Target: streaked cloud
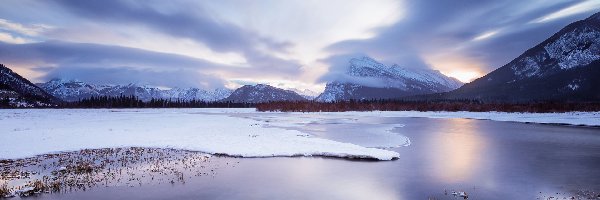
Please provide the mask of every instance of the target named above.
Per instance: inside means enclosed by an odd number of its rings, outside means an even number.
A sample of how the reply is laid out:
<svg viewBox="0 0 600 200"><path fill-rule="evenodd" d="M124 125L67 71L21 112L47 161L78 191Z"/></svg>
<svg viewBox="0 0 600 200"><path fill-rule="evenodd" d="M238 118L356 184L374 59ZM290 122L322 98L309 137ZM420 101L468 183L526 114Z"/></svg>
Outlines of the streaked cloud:
<svg viewBox="0 0 600 200"><path fill-rule="evenodd" d="M574 5L557 11L536 19L531 22L536 23L540 23L547 22L565 17L583 13L600 9L600 1L596 0L586 0Z"/></svg>
<svg viewBox="0 0 600 200"><path fill-rule="evenodd" d="M2 32L0 32L0 42L12 43L17 44L21 44L31 42L30 40L16 36L11 35L13 34Z"/></svg>
<svg viewBox="0 0 600 200"><path fill-rule="evenodd" d="M51 41L38 43L14 44L0 43L0 60L16 66L20 66L43 74L38 81L48 80L54 78L77 79L98 82L114 82L119 83L140 82L183 87L198 86L223 87L213 84L202 84L208 80L220 80L212 74L217 70L227 70L233 67L218 64L199 59L173 54L160 53L138 49L115 46L92 44ZM158 80L169 77L168 82ZM180 75L182 79L177 79L175 75ZM198 78L192 80L194 76Z"/></svg>
<svg viewBox="0 0 600 200"><path fill-rule="evenodd" d="M500 31L497 30L493 30L495 31L491 31L485 32L479 35L472 39L475 40L473 41L483 40L491 37L495 35Z"/></svg>
<svg viewBox="0 0 600 200"><path fill-rule="evenodd" d="M51 26L42 24L36 24L26 25L18 23L13 22L9 20L0 18L0 30L2 30L14 32L30 36L36 36L43 32L48 30L52 28Z"/></svg>

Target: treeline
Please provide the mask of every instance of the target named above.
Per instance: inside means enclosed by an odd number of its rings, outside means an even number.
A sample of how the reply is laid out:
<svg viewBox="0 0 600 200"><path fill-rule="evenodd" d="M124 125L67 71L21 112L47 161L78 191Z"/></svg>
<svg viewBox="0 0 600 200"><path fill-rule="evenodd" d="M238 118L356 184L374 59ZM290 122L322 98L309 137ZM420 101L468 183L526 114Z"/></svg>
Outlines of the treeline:
<svg viewBox="0 0 600 200"><path fill-rule="evenodd" d="M152 99L149 101L143 101L133 95L131 96L93 96L89 98L83 99L73 102L62 102L59 107L64 108L248 108L256 106L251 103L218 102L213 102L194 100L187 101L178 99L174 100L168 99Z"/></svg>
<svg viewBox="0 0 600 200"><path fill-rule="evenodd" d="M0 108L10 108L14 107L10 104L11 101L9 97L4 97L0 98Z"/></svg>
<svg viewBox="0 0 600 200"><path fill-rule="evenodd" d="M600 103L576 103L554 102L513 103L486 103L475 100L451 100L429 101L414 101L392 100L351 100L347 101L325 102L308 101L298 102L276 102L260 103L256 105L257 111L305 112L333 112L356 111L460 111L483 112L491 111L506 112L530 112L537 113L558 112L581 111L600 111Z"/></svg>

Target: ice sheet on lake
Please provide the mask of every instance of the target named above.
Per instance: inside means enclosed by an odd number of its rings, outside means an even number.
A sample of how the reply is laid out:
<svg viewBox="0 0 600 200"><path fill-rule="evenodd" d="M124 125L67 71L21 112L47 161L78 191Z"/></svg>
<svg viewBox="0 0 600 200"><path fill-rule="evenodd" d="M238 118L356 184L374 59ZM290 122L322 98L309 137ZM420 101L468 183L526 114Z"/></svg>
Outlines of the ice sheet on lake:
<svg viewBox="0 0 600 200"><path fill-rule="evenodd" d="M319 115L323 115L331 117L404 117L438 118L457 118L474 119L498 121L509 122L537 123L544 124L563 124L570 125L593 126L600 126L600 112L577 112L555 113L518 113L496 112L471 112L461 111L457 112L437 111L429 111L425 112L417 111L377 111L363 112L351 111L349 112L318 112ZM310 113L295 112L294 114L305 115ZM237 110L238 113L248 113L248 111Z"/></svg>
<svg viewBox="0 0 600 200"><path fill-rule="evenodd" d="M125 147L129 146L146 147L175 148L245 157L300 156L321 156L363 158L372 158L382 160L390 160L400 156L397 152L360 146L354 144L338 142L314 137L308 137L302 132L277 128L264 128L262 122L249 119L238 118L214 113L252 113L252 109L121 109L117 110L105 109L34 109L30 110L0 110L0 157L5 159L26 157L53 152L72 151L89 148Z"/></svg>
<svg viewBox="0 0 600 200"><path fill-rule="evenodd" d="M372 112L351 112L329 113L333 115L343 116L347 115L352 116L367 116L390 117L412 117L435 118L460 118L477 119L498 121L513 122L538 123L547 124L562 124L573 125L596 126L600 126L600 112L578 112L556 113L517 113L495 112L437 112L429 111L431 112L408 111L376 111Z"/></svg>
<svg viewBox="0 0 600 200"><path fill-rule="evenodd" d="M320 138L324 138L336 141L351 143L366 147L385 148L396 148L410 145L410 139L398 132L393 130L404 127L404 124L400 124L394 123L390 124L380 123L370 123L360 119L355 116L341 116L325 113L266 113L254 113L240 116L264 122L270 127L275 127L301 131Z"/></svg>

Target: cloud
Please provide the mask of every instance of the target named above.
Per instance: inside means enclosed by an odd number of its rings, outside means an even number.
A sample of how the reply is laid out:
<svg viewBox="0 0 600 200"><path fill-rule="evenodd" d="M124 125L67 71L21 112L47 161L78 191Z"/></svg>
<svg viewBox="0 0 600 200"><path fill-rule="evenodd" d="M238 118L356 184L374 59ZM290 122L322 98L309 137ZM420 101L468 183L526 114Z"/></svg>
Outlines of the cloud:
<svg viewBox="0 0 600 200"><path fill-rule="evenodd" d="M17 63L23 62L27 63L40 62L54 64L65 64L86 66L90 65L109 66L121 66L152 67L167 69L172 68L201 68L206 69L224 67L226 66L216 64L203 60L174 54L160 53L148 51L140 49L120 47L118 46L83 43L75 43L56 41L42 42L16 45L14 44L4 44L0 43L0 59L8 62Z"/></svg>
<svg viewBox="0 0 600 200"><path fill-rule="evenodd" d="M0 32L0 42L12 43L17 44L21 44L30 42L30 40L16 36L14 36L8 33Z"/></svg>
<svg viewBox="0 0 600 200"><path fill-rule="evenodd" d="M281 80L303 81L298 78L316 79L312 73L324 70L310 68L315 60L325 55L321 48L335 42L347 39L372 37L378 27L391 24L402 18L401 1L390 0L364 1L307 1L303 0L293 1L271 1L249 2L245 1L191 2L174 1L166 3L162 1L149 1L143 2L111 0L107 1L77 1L59 0L51 3L63 13L68 13L75 19L88 21L94 24L107 25L106 34L93 31L94 38L104 38L108 35L126 38L121 36L124 29L134 29L150 32L157 42L166 41L177 41L182 38L189 39L206 46L210 50L221 54L232 52L243 57L234 62L221 62L225 56L216 56L212 53L202 53L210 61L231 64L239 63L241 71L245 71L254 77L229 76L226 78L243 78L268 77L272 79L276 76ZM154 51L178 53L196 57L199 48L187 46L184 50L165 47L169 50L161 50L154 45L149 45L145 42L125 42L121 44L130 47L149 48ZM71 40L73 34L59 35L61 29L54 31L56 39ZM68 31L87 34L76 25ZM149 38L143 33L139 33L130 39ZM94 42L99 40L110 41L110 39L92 39L85 42ZM224 70L223 75L233 74L234 72ZM163 36L157 36L157 33L166 34L169 39ZM82 21L75 24L87 24Z"/></svg>
<svg viewBox="0 0 600 200"><path fill-rule="evenodd" d="M367 77L361 77L351 76L347 75L348 68L350 65L349 61L353 58L361 58L367 56L366 54L357 53L355 54L346 54L333 56L322 60L321 61L329 64L329 71L323 76L317 80L322 83L330 82L353 83L366 86L375 87L386 87L390 85L396 85L403 88L404 83L400 82L390 83L391 80L383 80L379 78Z"/></svg>
<svg viewBox="0 0 600 200"><path fill-rule="evenodd" d="M141 2L125 0L100 0L81 1L61 0L49 1L7 0L0 9L0 17L6 18L12 24L19 24L26 27L36 24L50 24L52 29L38 32L34 41L54 40L75 43L89 43L127 47L165 53L179 54L229 66L235 66L238 70L226 68L215 73L227 79L253 79L257 81L286 81L311 83L325 67L313 67L313 61L325 55L321 48L338 41L355 38L366 38L374 36L375 28L391 24L402 18L401 1L389 0L359 1L336 0L332 1L298 0L285 2L268 0L256 2L233 0L197 2L191 1L161 1L153 0ZM76 67L75 63L82 60L74 59L70 62ZM20 10L16 12L8 7ZM103 63L115 62L110 60ZM18 34L11 34L17 38Z"/></svg>
<svg viewBox="0 0 600 200"><path fill-rule="evenodd" d="M596 10L600 7L600 1L594 0L586 0L574 5L557 11L536 19L531 22L536 23L541 23L550 21L566 17L591 11Z"/></svg>
<svg viewBox="0 0 600 200"><path fill-rule="evenodd" d="M10 31L29 36L36 36L43 32L48 30L52 28L51 26L40 24L26 25L18 23L12 22L10 20L2 19L0 17L0 30Z"/></svg>
<svg viewBox="0 0 600 200"><path fill-rule="evenodd" d="M511 0L487 0L477 1L463 0L447 1L425 0L415 1L397 0L333 0L329 1L307 0L278 1L274 0L251 1L237 0L205 1L174 1L90 0L84 1L62 0L45 1L23 0L6 0L0 8L0 56L3 62L10 62L23 69L39 69L35 75L45 79L44 72L56 76L67 72L123 69L123 73L140 80L145 79L156 81L151 77L145 78L132 74L138 72L150 76L157 76L152 72L200 74L198 79L217 76L226 81L241 80L256 82L282 83L304 87L310 85L321 87L323 82L331 80L347 67L348 57L367 55L387 64L395 63L407 68L434 68L446 74L459 74L464 77L482 75L506 63L572 22L583 18L598 7L596 1L546 0L517 1ZM175 85L186 85L191 81L175 81ZM108 71L98 75L111 75ZM530 23L537 20L545 23Z"/></svg>
<svg viewBox="0 0 600 200"><path fill-rule="evenodd" d="M58 77L95 81L102 80L106 82L114 81L123 83L134 82L146 82L153 84L167 86L205 86L216 87L219 82L221 88L224 83L214 80L222 80L213 75L217 69L222 70L234 69L235 67L212 63L204 60L172 54L161 53L132 48L128 48L116 46L79 43L72 43L56 41L24 44L16 44L0 43L0 59L9 66L25 66L48 74L42 77L46 80ZM176 74L182 77L177 79Z"/></svg>
<svg viewBox="0 0 600 200"><path fill-rule="evenodd" d="M86 43L77 43L57 41L21 44L0 43L0 60L9 66L16 66L20 68L36 69L43 74L50 74L41 77L40 81L46 81L52 78L61 77L61 73L72 80L76 74L87 77L80 80L88 80L123 81L123 78L130 78L129 82L146 82L171 87L187 87L192 86L203 87L207 85L214 86L219 81L211 81L212 84L203 84L204 79L224 80L220 87L224 86L228 80L220 77L237 77L252 78L258 80L262 79L285 78L293 79L297 68L267 68L271 65L265 64L264 68L244 67L215 63L202 59L174 54L156 52L133 48L110 45L105 45ZM171 74L179 74L189 79L168 79L173 82L159 82L160 73ZM268 58L257 57L254 62L277 63ZM120 70L123 76L111 76L117 73L111 73ZM196 82L190 81L192 76L197 76ZM90 72L87 76L83 72ZM96 73L100 71L105 73ZM139 73L149 76L143 76ZM89 77L98 77L93 79Z"/></svg>
<svg viewBox="0 0 600 200"><path fill-rule="evenodd" d="M495 31L490 31L482 33L483 34L476 36L474 39L473 37L473 41L483 40L491 37L495 35L500 31L498 30L493 30Z"/></svg>
<svg viewBox="0 0 600 200"><path fill-rule="evenodd" d="M56 3L78 17L83 17L95 22L106 22L118 24L138 25L176 37L187 38L197 41L218 52L238 52L248 58L248 65L253 67L262 68L267 64L271 67L301 67L293 61L281 59L271 55L271 52L286 52L292 44L286 41L276 41L270 38L264 37L228 22L219 21L208 14L201 6L188 6L184 3L173 2L174 5L179 5L173 10L161 10L162 1L138 2L119 0L99 0L81 1L59 0Z"/></svg>
<svg viewBox="0 0 600 200"><path fill-rule="evenodd" d="M403 67L412 68L432 68L447 74L475 74L482 75L505 64L520 54L544 40L571 22L583 18L581 14L591 14L590 11L554 20L548 23L538 24L530 24L532 20L576 5L580 2L568 1L556 1L550 2L541 0L527 1L512 1L508 0L488 1L470 1L466 0L446 1L423 0L406 3L406 16L400 21L390 26L378 29L376 36L368 39L348 40L332 44L326 49L333 54L332 58L342 55L351 55L357 52L368 55L385 63L396 63ZM327 80L330 75L323 75L322 80ZM332 68L336 68L335 63L330 63ZM328 73L336 73L335 69Z"/></svg>
<svg viewBox="0 0 600 200"><path fill-rule="evenodd" d="M320 62L327 63L329 66L328 72L319 78L318 81L322 83L336 81L342 81L347 78L346 73L350 65L349 61L353 58L360 58L368 55L365 54L356 53L354 54L341 54L329 57L321 60Z"/></svg>
<svg viewBox="0 0 600 200"><path fill-rule="evenodd" d="M211 10L219 19L223 19L267 37L285 41L290 41L295 44L290 48L291 54L285 56L300 60L304 63L309 63L324 56L321 48L336 42L351 39L361 39L373 37L377 28L392 24L402 19L405 13L402 6L404 1L394 0L372 0L368 1L356 0L330 0L326 1L314 0L290 0L284 1L270 0L256 1L234 0L223 0L219 1L206 1L202 3L204 7Z"/></svg>

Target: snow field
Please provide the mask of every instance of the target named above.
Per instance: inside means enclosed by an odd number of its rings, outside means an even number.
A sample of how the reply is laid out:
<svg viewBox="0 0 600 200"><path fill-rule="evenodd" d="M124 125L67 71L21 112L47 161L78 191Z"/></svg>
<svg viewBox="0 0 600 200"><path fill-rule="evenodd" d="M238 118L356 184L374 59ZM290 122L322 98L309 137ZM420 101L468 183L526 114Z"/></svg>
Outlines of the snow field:
<svg viewBox="0 0 600 200"><path fill-rule="evenodd" d="M26 110L0 110L0 158L5 159L20 158L49 153L85 149L120 147L145 147L174 148L198 151L214 154L224 154L232 156L250 157L297 156L321 156L351 158L362 158L382 160L391 160L400 156L397 152L373 148L368 148L352 144L311 137L299 131L262 127L263 123L248 119L231 117L224 115L205 113L203 109L131 109L121 110L99 109L36 109ZM223 112L218 110L208 110L208 112ZM236 112L234 109L226 112ZM248 110L239 110L244 113Z"/></svg>

